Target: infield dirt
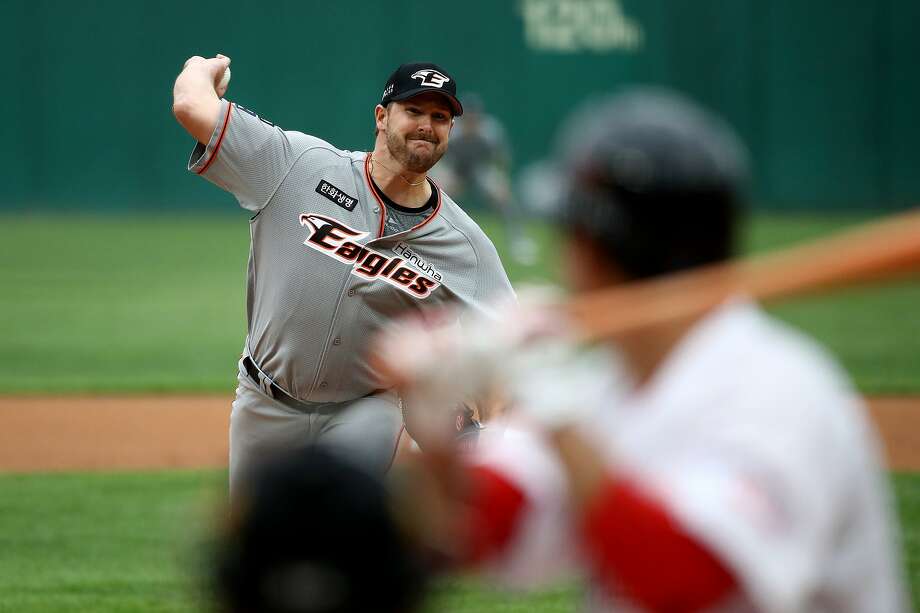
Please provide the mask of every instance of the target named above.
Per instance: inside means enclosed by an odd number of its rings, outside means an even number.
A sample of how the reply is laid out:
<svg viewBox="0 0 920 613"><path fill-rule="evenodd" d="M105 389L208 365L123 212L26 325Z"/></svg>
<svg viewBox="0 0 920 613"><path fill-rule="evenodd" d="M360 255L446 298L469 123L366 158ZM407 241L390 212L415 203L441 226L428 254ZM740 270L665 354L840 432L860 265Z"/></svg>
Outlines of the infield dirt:
<svg viewBox="0 0 920 613"><path fill-rule="evenodd" d="M172 395L168 396L0 396L0 472L19 472L89 470L133 470L179 468L221 468L227 465L228 429L231 398L224 395ZM920 472L920 396L899 397L876 397L868 399L869 410L885 443L889 469Z"/></svg>

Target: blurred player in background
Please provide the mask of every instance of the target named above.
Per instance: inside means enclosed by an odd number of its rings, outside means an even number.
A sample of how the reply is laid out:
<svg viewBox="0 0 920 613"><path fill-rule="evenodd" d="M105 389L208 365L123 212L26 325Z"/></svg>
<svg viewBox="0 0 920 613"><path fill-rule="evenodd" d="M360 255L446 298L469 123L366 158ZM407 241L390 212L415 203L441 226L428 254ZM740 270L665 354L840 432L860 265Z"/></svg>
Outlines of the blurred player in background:
<svg viewBox="0 0 920 613"><path fill-rule="evenodd" d="M512 584L542 584L575 567L591 582L589 609L599 611L841 612L899 613L907 610L889 491L876 436L855 390L827 352L810 339L775 320L742 295L698 316L621 335L614 343L585 348L571 339L549 313L527 332L525 312L461 337L401 334L391 347L412 346L416 354L416 391L447 403L467 384L502 382L514 403L503 434L491 427L464 470L432 469L432 474L450 476L459 495L455 559ZM732 256L745 176L744 149L727 125L678 95L658 90L638 90L588 106L565 126L562 149L564 194L558 213L566 283L577 294L723 262ZM425 342L440 356L437 369L425 368ZM419 487L416 497L444 497L445 489Z"/></svg>
<svg viewBox="0 0 920 613"><path fill-rule="evenodd" d="M534 263L536 256L536 244L525 234L521 214L515 202L510 179L511 161L511 149L505 129L497 118L487 113L482 99L478 94L470 93L464 97L464 116L458 119L451 135L451 145L440 164L433 171L434 178L442 184L445 190L459 198L467 198L490 207L500 216L512 256L518 262L527 265Z"/></svg>
<svg viewBox="0 0 920 613"><path fill-rule="evenodd" d="M258 469L235 508L236 512L215 551L213 583L219 611L229 613L409 613L417 609L425 593L427 574L421 551L413 546L390 511L387 494L380 480L345 459L315 446L281 454Z"/></svg>

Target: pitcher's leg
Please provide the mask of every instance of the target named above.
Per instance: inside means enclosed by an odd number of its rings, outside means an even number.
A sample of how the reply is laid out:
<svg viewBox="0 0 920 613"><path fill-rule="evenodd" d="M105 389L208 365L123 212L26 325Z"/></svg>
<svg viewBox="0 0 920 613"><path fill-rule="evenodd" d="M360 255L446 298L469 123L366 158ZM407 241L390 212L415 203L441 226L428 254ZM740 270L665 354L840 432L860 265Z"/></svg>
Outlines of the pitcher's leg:
<svg viewBox="0 0 920 613"><path fill-rule="evenodd" d="M403 428L403 421L398 399L394 392L382 392L375 395L368 396L341 404L341 409L328 416L319 431L319 442L332 448L339 449L350 458L362 465L374 474L383 475L389 468L393 460Z"/></svg>
<svg viewBox="0 0 920 613"><path fill-rule="evenodd" d="M275 401L263 393L245 373L240 373L238 385L230 419L229 464L229 480L231 499L248 472L262 461L276 453L307 443L309 439L309 415L298 412Z"/></svg>

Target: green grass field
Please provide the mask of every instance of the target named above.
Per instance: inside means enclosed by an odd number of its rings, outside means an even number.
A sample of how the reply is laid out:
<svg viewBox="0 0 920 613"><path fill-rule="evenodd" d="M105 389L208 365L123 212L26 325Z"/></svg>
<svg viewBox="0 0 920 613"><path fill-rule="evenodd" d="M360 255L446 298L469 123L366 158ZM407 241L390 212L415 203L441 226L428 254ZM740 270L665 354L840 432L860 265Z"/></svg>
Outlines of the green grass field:
<svg viewBox="0 0 920 613"><path fill-rule="evenodd" d="M217 502L223 495L224 472L159 472L147 473L35 475L0 476L0 611L22 613L123 613L190 613L207 609L202 587L207 558L201 536L216 529ZM573 587L562 587L546 592L524 595L501 592L464 580L453 580L437 585L425 610L429 613L559 613L576 611L579 592ZM916 600L920 602L920 475L893 476L904 532L908 569Z"/></svg>
<svg viewBox="0 0 920 613"><path fill-rule="evenodd" d="M244 215L209 218L123 217L0 217L0 334L5 350L0 353L0 393L231 391L234 381L234 364L245 335L244 284L249 231ZM106 474L0 475L0 613L89 612L187 612L203 609L198 589L202 559L199 538L214 529L216 501L223 498L223 472L157 472ZM826 297L802 300L773 309L779 316L815 335L837 353L865 393L920 393L920 284L915 280L879 288L850 290ZM441 584L430 600L428 612L563 612L577 608L577 592L571 587L531 596L510 596L461 580ZM745 232L746 251L759 251L805 239L859 221L856 217L760 217ZM920 475L894 475L893 479L903 528L907 571L917 601L920 596ZM507 262L514 283L543 282L556 278L557 249L550 228L539 226L531 229L542 247L539 264L525 268ZM502 235L490 219L483 224L503 251Z"/></svg>
<svg viewBox="0 0 920 613"><path fill-rule="evenodd" d="M245 337L245 269L248 252L248 227L245 216L229 215L209 218L141 216L113 219L98 217L0 217L0 335L6 348L0 355L0 392L230 391L235 384L233 364ZM920 392L920 318L911 317L920 301L920 283L915 281L878 288L850 290L831 296L798 301L775 310L781 316L815 335L839 355L861 389L868 393ZM758 251L821 234L859 220L853 217L758 218L746 231L746 250ZM505 258L515 284L550 280L556 276L558 248L548 227L534 227L541 249L541 261L526 269ZM502 233L488 217L483 224L503 251Z"/></svg>

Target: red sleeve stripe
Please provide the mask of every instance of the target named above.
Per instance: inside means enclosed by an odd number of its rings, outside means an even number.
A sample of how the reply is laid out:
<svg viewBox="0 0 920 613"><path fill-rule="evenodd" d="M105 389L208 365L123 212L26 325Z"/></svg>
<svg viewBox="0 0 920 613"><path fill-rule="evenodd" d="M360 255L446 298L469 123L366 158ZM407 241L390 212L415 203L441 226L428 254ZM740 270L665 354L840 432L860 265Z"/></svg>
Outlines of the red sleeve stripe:
<svg viewBox="0 0 920 613"><path fill-rule="evenodd" d="M228 107L221 130L221 132L215 145L212 155L201 169L195 174L202 175L208 168L217 156L219 151L227 129L233 104L228 102Z"/></svg>
<svg viewBox="0 0 920 613"><path fill-rule="evenodd" d="M583 517L582 532L586 552L598 579L613 594L624 594L646 609L673 613L699 611L713 606L736 589L737 583L731 572L701 543L682 529L666 508L629 483L608 481L589 504Z"/></svg>
<svg viewBox="0 0 920 613"><path fill-rule="evenodd" d="M515 533L525 506L525 495L521 490L503 475L487 467L475 466L470 469L466 512L461 520L463 524L461 533L466 540L464 550L465 554L460 562L465 565L476 565L500 553L507 547Z"/></svg>

